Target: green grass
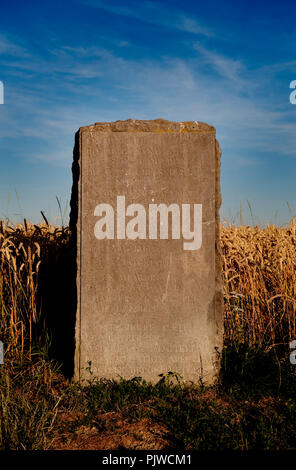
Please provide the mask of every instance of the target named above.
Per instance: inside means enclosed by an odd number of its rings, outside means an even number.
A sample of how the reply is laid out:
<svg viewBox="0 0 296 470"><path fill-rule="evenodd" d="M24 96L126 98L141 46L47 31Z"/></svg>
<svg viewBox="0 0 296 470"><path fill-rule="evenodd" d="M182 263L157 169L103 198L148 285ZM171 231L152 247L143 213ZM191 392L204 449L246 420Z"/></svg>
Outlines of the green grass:
<svg viewBox="0 0 296 470"><path fill-rule="evenodd" d="M0 450L29 450L46 449L48 445L47 435L54 423L55 413L57 398L51 391L50 378L55 369L53 364L40 360L34 364L32 361L24 361L21 363L16 363L9 359L4 365L1 365L0 376Z"/></svg>
<svg viewBox="0 0 296 470"><path fill-rule="evenodd" d="M99 381L91 383L81 390L83 418L83 424L102 428L102 418L96 421L98 412L121 411L123 415L136 420L148 416L166 425L172 433L172 447L179 449L219 450L232 449L279 449L296 447L296 431L294 427L296 416L296 406L292 398L296 383L295 369L289 364L279 364L278 359L274 352L265 353L244 347L237 351L231 347L224 349L220 379L216 385L211 387L201 387L187 386L161 381L154 386L140 379L128 381L122 379L118 381Z"/></svg>
<svg viewBox="0 0 296 470"><path fill-rule="evenodd" d="M270 449L274 450L296 448L296 405L293 397L296 384L295 368L287 361L279 361L274 351L264 352L244 347L237 349L225 347L223 351L221 374L217 383L212 387L187 385L178 382L174 374L165 376L156 384L152 385L139 377L132 380L95 380L91 378L86 386L67 382L51 363L41 360L19 364L9 361L0 370L1 419L0 424L0 450L43 449L50 448L53 437L65 433L73 433L81 426L95 428L100 432L113 432L115 424L104 418L111 412L117 413L120 418L135 422L147 417L158 423L162 423L170 430L169 447L176 450L219 450L234 449L239 450ZM63 422L58 418L62 413L73 413L77 418L71 422Z"/></svg>

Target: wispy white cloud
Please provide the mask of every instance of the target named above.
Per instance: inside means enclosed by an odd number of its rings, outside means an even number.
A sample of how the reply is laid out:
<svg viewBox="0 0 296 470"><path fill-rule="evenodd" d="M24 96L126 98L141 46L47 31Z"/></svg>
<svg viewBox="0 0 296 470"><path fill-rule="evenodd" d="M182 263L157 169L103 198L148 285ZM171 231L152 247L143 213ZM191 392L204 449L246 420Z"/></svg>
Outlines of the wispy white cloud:
<svg viewBox="0 0 296 470"><path fill-rule="evenodd" d="M207 37L213 37L214 33L210 28L200 25L196 20L192 18L187 16L180 12L176 12L174 27L183 31L197 35L199 35ZM167 26L169 26L168 23Z"/></svg>
<svg viewBox="0 0 296 470"><path fill-rule="evenodd" d="M132 118L147 119L162 117L174 120L202 120L214 125L224 148L246 152L236 157L235 164L239 166L255 165L258 152L278 152L284 155L293 155L296 147L296 139L292 117L292 109L274 103L262 93L256 93L264 88L269 73L262 69L252 70L241 60L226 56L208 48L204 44L193 42L191 59L185 60L179 57L165 57L161 59L127 59L106 48L97 46L75 46L69 43L49 50L50 61L31 53L30 60L20 57L6 63L6 69L27 77L31 74L35 79L26 83L22 90L11 90L10 97L14 107L6 108L5 118L0 114L1 129L0 137L20 135L56 142L56 152L39 152L36 157L56 163L60 161L68 165L72 157L73 136L78 127L98 121ZM59 141L65 142L63 149L59 149ZM27 116L22 121L19 116Z"/></svg>
<svg viewBox="0 0 296 470"><path fill-rule="evenodd" d="M235 59L224 56L213 51L208 49L201 44L195 43L194 45L194 49L199 52L201 56L204 63L210 65L222 78L230 80L232 83L237 85L241 87L248 86L252 84L251 80L242 77L247 71L245 64L240 60Z"/></svg>
<svg viewBox="0 0 296 470"><path fill-rule="evenodd" d="M64 51L72 53L76 56L81 58L86 57L97 57L106 58L110 57L111 54L107 48L97 46L81 47L77 47L63 46L62 48L56 51L52 51L53 54L59 55L61 54L61 50Z"/></svg>
<svg viewBox="0 0 296 470"><path fill-rule="evenodd" d="M29 55L25 48L19 45L15 42L2 34L0 34L0 55L6 55L15 57L16 56L20 56L24 57L24 56L28 57Z"/></svg>
<svg viewBox="0 0 296 470"><path fill-rule="evenodd" d="M215 36L212 29L206 25L201 24L197 19L192 17L175 7L161 4L157 2L147 1L136 2L132 5L127 6L120 3L105 2L98 0L79 0L79 3L83 4L83 5L104 10L117 15L124 16L138 20L142 22L160 26L171 29L175 29L189 33L209 37Z"/></svg>
<svg viewBox="0 0 296 470"><path fill-rule="evenodd" d="M276 74L280 72L290 70L295 71L296 64L296 60L293 60L289 61L285 61L277 63L273 63L266 65L262 66L259 70L263 73L267 73L265 72Z"/></svg>

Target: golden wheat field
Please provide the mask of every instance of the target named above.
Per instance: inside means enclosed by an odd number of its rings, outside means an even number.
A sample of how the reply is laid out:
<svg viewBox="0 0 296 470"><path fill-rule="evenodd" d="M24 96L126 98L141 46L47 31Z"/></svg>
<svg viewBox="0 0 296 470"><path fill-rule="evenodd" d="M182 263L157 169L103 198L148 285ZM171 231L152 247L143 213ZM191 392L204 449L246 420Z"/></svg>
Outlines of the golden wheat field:
<svg viewBox="0 0 296 470"><path fill-rule="evenodd" d="M226 343L235 345L242 343L264 347L271 347L288 342L296 338L295 323L296 300L296 227L293 218L288 228L281 228L276 226L258 227L221 225L220 231L225 308L225 325L224 338ZM45 266L51 260L51 267L62 260L69 248L70 232L68 227L53 226L46 222L35 225L24 220L23 224L12 225L0 220L0 339L6 346L6 355L21 356L26 351L30 356L33 337L36 331L40 332L45 324L42 319L42 300L38 294L40 267ZM47 275L54 276L54 269Z"/></svg>

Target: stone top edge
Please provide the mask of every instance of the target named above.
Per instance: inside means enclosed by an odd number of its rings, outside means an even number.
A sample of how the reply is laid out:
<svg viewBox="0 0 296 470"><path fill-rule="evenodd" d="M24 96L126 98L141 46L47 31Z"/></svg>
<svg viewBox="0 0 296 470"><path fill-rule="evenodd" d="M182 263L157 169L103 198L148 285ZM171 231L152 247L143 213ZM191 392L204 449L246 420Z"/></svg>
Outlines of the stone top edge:
<svg viewBox="0 0 296 470"><path fill-rule="evenodd" d="M98 122L92 125L82 127L78 130L85 133L85 131L92 132L145 132L166 133L170 132L175 133L186 133L215 134L216 132L215 128L211 125L197 121L193 121L175 122L162 119L148 120L143 120L129 119L123 121L119 120L114 122Z"/></svg>

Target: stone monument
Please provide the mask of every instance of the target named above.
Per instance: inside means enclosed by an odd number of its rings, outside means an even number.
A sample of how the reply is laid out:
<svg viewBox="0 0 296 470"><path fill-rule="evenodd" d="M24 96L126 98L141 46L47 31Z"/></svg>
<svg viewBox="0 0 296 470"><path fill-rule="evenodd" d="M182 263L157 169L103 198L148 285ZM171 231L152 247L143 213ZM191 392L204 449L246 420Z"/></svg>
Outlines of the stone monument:
<svg viewBox="0 0 296 470"><path fill-rule="evenodd" d="M219 369L219 354L222 348L223 328L223 298L219 241L220 173L220 150L213 126L200 122L171 122L161 119L146 121L130 119L108 123L100 123L80 128L76 135L73 168L73 184L71 206L71 225L77 260L77 296L75 378L81 380L89 378L89 364L95 377L111 379L141 377L154 383L160 379L159 375L170 371L180 374L183 381L212 383Z"/></svg>

